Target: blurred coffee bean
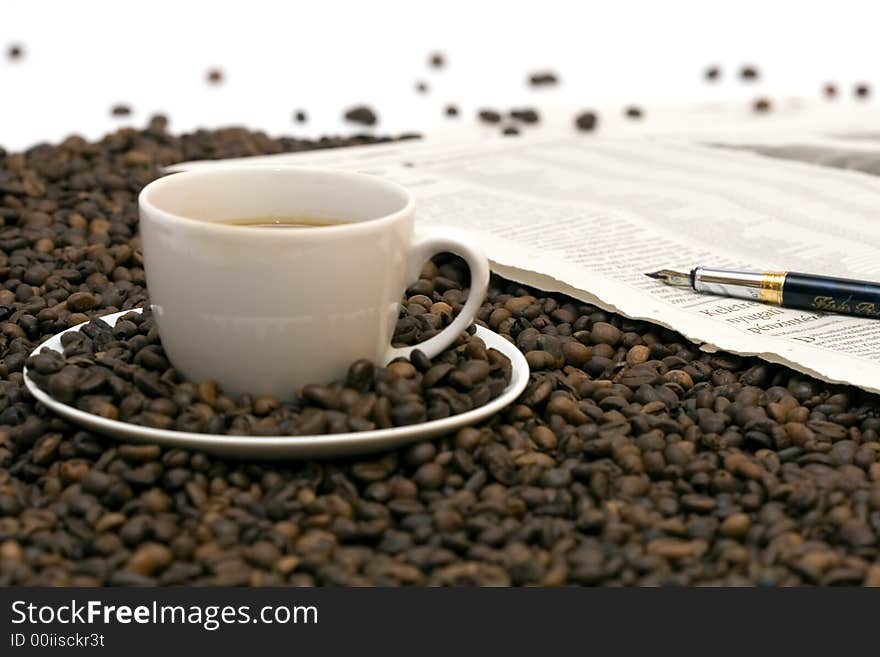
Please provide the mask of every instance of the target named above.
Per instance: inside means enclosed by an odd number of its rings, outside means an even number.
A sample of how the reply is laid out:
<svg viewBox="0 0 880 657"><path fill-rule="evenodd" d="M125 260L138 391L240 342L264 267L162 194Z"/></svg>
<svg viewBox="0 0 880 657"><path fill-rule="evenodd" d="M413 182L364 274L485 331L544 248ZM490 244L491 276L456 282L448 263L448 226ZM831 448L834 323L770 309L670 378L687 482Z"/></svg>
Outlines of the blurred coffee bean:
<svg viewBox="0 0 880 657"><path fill-rule="evenodd" d="M739 74L741 80L746 81L752 81L756 80L761 76L756 66L750 65L745 65L740 68Z"/></svg>
<svg viewBox="0 0 880 657"><path fill-rule="evenodd" d="M527 107L527 108L510 109L509 115L511 118L526 124L534 124L539 122L540 116L536 109Z"/></svg>
<svg viewBox="0 0 880 657"><path fill-rule="evenodd" d="M625 108L624 115L629 119L641 119L643 116L643 110L638 106L632 105Z"/></svg>
<svg viewBox="0 0 880 657"><path fill-rule="evenodd" d="M575 125L578 130L586 132L591 132L596 128L598 121L598 117L596 113L592 111L583 111L576 116L575 121Z"/></svg>
<svg viewBox="0 0 880 657"><path fill-rule="evenodd" d="M533 87L539 87L556 86L559 82L557 74L551 71L538 71L540 72L531 73L528 78L529 85Z"/></svg>
<svg viewBox="0 0 880 657"><path fill-rule="evenodd" d="M771 110L772 105L770 100L766 98L759 98L754 100L752 106L753 111L758 114L767 113Z"/></svg>
<svg viewBox="0 0 880 657"><path fill-rule="evenodd" d="M378 121L378 117L375 111L367 105L357 105L345 111L344 115L344 119L349 122L367 126L374 126Z"/></svg>
<svg viewBox="0 0 880 657"><path fill-rule="evenodd" d="M493 351L494 367L489 364L487 352L481 341L463 343L468 347L443 354L443 362L433 363L419 350L413 350L413 363L399 358L384 368L377 368L371 361L359 360L351 365L344 382L306 385L292 403L283 403L272 396L244 396L235 401L224 397L213 381L191 383L166 374L173 371L159 343L145 344L157 340L150 310L122 321L112 330L100 320L93 320L81 332L64 335L64 354L45 351L27 361L37 380L53 397L93 414L156 428L241 435L302 435L372 430L378 427L404 426L461 413L483 405L502 393L511 378L511 367L505 356ZM454 308L445 302L433 302L425 295L410 295L406 302L422 317L453 318ZM66 303L76 310L89 310L100 304L100 298L84 292L69 296ZM439 270L464 281L466 275L445 266ZM113 343L114 357L97 350ZM444 287L460 287L451 278ZM139 477L131 483L146 483ZM377 400L378 392L387 395ZM458 391L445 387L450 383Z"/></svg>

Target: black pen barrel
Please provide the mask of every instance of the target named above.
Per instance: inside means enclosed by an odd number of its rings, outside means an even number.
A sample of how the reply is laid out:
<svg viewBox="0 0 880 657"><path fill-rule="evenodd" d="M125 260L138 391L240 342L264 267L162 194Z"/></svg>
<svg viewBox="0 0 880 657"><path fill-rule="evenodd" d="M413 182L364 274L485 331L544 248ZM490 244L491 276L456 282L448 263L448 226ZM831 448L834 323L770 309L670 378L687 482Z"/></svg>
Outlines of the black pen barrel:
<svg viewBox="0 0 880 657"><path fill-rule="evenodd" d="M880 283L821 276L792 272L787 272L782 287L782 306L807 309L828 312L842 313L875 318L880 318Z"/></svg>

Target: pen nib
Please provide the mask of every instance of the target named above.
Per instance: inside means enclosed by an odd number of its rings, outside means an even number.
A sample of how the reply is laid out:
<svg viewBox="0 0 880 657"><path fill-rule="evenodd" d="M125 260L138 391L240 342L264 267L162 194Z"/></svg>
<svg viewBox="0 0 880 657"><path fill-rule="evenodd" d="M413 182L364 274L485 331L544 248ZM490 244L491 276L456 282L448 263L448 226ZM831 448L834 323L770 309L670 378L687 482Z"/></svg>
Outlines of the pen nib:
<svg viewBox="0 0 880 657"><path fill-rule="evenodd" d="M691 277L689 273L675 271L664 269L644 274L653 279L658 280L668 285L680 287L691 287Z"/></svg>

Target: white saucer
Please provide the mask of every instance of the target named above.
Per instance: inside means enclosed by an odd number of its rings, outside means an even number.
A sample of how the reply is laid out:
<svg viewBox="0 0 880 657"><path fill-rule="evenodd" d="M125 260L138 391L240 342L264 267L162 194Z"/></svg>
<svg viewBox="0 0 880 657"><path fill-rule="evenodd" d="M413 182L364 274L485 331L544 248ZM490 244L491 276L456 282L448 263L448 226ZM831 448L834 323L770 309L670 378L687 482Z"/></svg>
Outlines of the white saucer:
<svg viewBox="0 0 880 657"><path fill-rule="evenodd" d="M512 364L511 381L501 395L479 408L460 414L419 424L360 432L306 436L277 436L267 437L208 434L157 429L105 418L91 414L55 400L37 386L24 368L24 381L31 394L39 401L59 415L96 432L125 441L160 444L165 446L199 450L222 456L251 459L291 459L346 456L390 449L450 432L486 419L515 400L526 387L529 376L529 368L525 358L515 346L499 335L478 325L475 334L482 339L488 348L495 348L509 358ZM66 332L81 330L85 322L59 333L37 347L31 354L36 354L46 347L63 353L61 337ZM107 324L114 326L118 318L129 312L141 312L141 308L133 311L124 311L102 317Z"/></svg>

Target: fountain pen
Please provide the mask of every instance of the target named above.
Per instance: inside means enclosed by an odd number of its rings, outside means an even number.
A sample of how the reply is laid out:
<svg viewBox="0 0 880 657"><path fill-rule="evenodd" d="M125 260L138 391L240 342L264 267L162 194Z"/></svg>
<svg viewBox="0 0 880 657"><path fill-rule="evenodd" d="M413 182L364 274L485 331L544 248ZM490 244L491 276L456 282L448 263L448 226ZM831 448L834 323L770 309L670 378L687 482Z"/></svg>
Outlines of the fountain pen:
<svg viewBox="0 0 880 657"><path fill-rule="evenodd" d="M646 274L646 276L672 286L690 288L701 293L740 298L787 307L876 318L880 318L880 283L792 272L755 272L695 267L689 273L664 269Z"/></svg>

